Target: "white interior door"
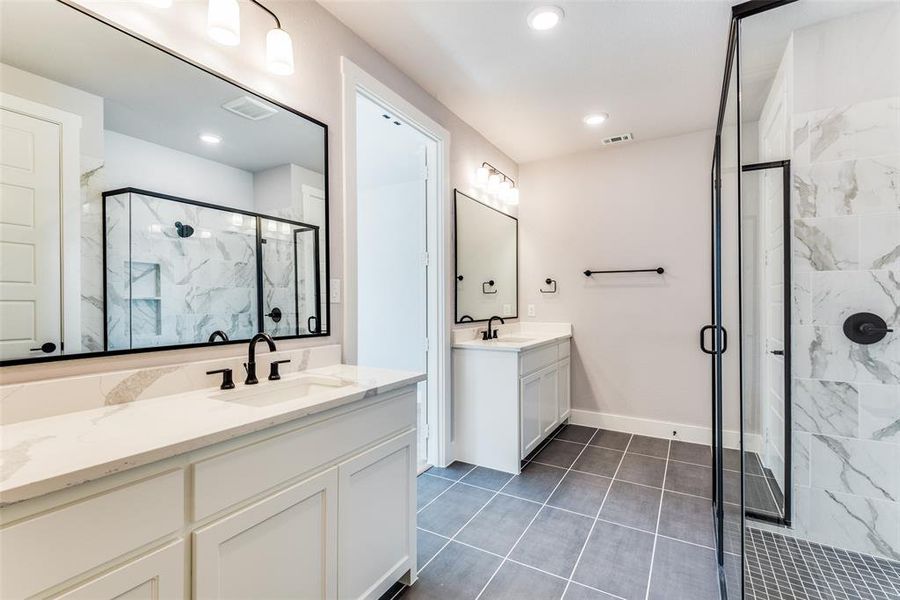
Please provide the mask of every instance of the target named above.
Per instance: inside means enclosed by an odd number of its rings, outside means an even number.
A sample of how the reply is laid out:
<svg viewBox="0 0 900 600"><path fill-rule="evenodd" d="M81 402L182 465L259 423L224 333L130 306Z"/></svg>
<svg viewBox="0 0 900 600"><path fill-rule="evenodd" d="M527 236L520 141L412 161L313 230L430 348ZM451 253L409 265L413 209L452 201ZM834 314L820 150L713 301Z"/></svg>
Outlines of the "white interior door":
<svg viewBox="0 0 900 600"><path fill-rule="evenodd" d="M61 199L60 168L61 131L58 124L0 107L0 359L5 360L58 353L61 345L60 230Z"/></svg>

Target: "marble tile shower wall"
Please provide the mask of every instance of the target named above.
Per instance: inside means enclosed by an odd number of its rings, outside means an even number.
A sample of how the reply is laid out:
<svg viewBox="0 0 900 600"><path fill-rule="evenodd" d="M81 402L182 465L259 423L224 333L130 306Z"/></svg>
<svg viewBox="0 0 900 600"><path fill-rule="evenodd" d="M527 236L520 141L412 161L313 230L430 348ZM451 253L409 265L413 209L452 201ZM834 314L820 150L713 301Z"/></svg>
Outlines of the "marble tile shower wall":
<svg viewBox="0 0 900 600"><path fill-rule="evenodd" d="M109 350L204 342L213 331L221 329L233 339L247 339L255 332L256 310L256 221L241 215L132 193L107 199L107 307L109 323ZM176 221L194 227L194 234L182 239L176 231Z"/></svg>
<svg viewBox="0 0 900 600"><path fill-rule="evenodd" d="M900 95L793 115L793 224L794 362L793 475L796 529L814 541L900 560ZM898 331L873 345L857 345L844 336L841 326L848 315L862 311L877 313Z"/></svg>

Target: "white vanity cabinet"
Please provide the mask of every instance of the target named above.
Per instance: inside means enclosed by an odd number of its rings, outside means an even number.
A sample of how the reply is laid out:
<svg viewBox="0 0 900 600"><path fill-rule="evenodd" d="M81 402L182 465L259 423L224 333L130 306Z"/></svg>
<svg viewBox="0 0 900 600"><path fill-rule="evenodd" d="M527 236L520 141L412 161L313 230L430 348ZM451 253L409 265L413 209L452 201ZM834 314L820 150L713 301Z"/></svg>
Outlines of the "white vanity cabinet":
<svg viewBox="0 0 900 600"><path fill-rule="evenodd" d="M416 446L416 383L392 391L362 395L353 402L126 471L0 508L0 599L55 598L70 600L143 600L297 598L307 599L376 599L398 580L415 581L416 567L415 506Z"/></svg>
<svg viewBox="0 0 900 600"><path fill-rule="evenodd" d="M566 335L522 349L492 342L460 344L453 349L454 391L455 459L512 473L518 473L522 459L538 447L570 415L570 364L571 342Z"/></svg>

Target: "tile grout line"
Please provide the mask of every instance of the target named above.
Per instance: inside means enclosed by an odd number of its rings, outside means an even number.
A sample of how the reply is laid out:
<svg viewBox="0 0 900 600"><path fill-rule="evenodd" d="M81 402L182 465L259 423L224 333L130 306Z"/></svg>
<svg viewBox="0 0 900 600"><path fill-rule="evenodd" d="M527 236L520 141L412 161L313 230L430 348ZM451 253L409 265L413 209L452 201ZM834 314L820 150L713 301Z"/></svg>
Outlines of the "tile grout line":
<svg viewBox="0 0 900 600"><path fill-rule="evenodd" d="M631 443L634 438L634 434L631 434L617 466L600 506L589 530L588 534L570 573L569 579L565 589L563 595L564 597L573 582L573 578L585 550L589 542L598 521L603 508L612 488ZM599 428L595 436L600 432Z"/></svg>
<svg viewBox="0 0 900 600"><path fill-rule="evenodd" d="M657 521L654 533L653 549L651 555L650 566L648 574L647 585L645 595L645 600L649 600L656 549L659 536L658 534L664 498L666 478L667 478L669 463L669 458L671 454L671 440L670 440L667 448L666 467L664 474L660 496L660 503L658 511Z"/></svg>
<svg viewBox="0 0 900 600"><path fill-rule="evenodd" d="M520 542L538 517L547 505L547 503L556 491L571 469L571 464L550 492L541 507L534 516L507 553L503 560L482 588L474 600L479 600L487 588ZM574 465L584 452L589 445L586 443L581 449L572 463ZM592 440L599 429L591 437ZM558 432L553 437L554 440ZM567 583L566 589L569 588Z"/></svg>
<svg viewBox="0 0 900 600"><path fill-rule="evenodd" d="M427 508L434 502L457 484L461 482L462 478L466 476L476 469L478 466L474 466L457 480L451 480L447 478L440 477L442 479L449 481L453 481L453 484L449 486L444 490L440 492L437 496L427 503L422 507L416 511L416 515L417 515ZM417 481L424 473L416 477ZM439 477L435 475L434 477Z"/></svg>

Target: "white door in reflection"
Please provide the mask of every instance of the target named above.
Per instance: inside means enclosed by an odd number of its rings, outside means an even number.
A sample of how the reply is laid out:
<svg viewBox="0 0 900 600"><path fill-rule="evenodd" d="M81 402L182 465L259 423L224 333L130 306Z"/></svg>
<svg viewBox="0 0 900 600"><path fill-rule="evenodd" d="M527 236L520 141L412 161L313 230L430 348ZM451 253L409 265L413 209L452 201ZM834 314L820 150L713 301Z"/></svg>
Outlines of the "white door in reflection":
<svg viewBox="0 0 900 600"><path fill-rule="evenodd" d="M60 124L8 107L15 99L4 97L0 112L0 306L0 361L57 354L61 341L61 291L60 287L61 133Z"/></svg>
<svg viewBox="0 0 900 600"><path fill-rule="evenodd" d="M357 360L359 365L422 372L428 369L427 341L428 311L427 219L428 193L427 147L430 141L420 132L362 95L357 98L357 261L358 272L357 309ZM418 404L419 464L427 463L428 409L426 382L419 383Z"/></svg>

